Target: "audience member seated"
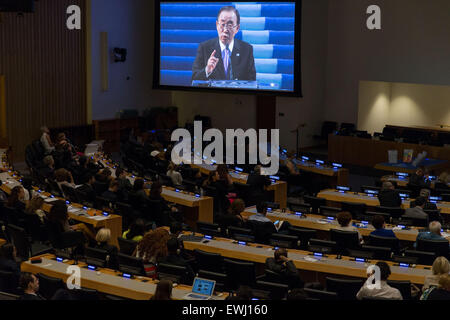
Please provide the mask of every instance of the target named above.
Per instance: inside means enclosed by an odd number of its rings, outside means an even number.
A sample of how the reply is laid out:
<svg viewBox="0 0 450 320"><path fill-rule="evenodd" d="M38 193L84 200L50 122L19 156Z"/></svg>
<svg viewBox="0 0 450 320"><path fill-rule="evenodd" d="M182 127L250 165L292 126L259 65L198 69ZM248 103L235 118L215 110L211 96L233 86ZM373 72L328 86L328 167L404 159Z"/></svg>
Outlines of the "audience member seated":
<svg viewBox="0 0 450 320"><path fill-rule="evenodd" d="M36 193L33 189L33 181L31 177L27 176L23 176L22 179L22 186L24 190L24 200L25 202L30 200Z"/></svg>
<svg viewBox="0 0 450 320"><path fill-rule="evenodd" d="M160 182L156 181L151 186L149 198L151 200L157 200L161 202L162 206L161 205L162 211L163 212L178 212L177 208L173 205L168 204L166 200L162 197L162 186ZM144 190L141 191L145 192Z"/></svg>
<svg viewBox="0 0 450 320"><path fill-rule="evenodd" d="M110 245L109 242L111 239L111 233L110 229L106 228L102 228L97 232L96 239L96 244L95 248L100 249L107 251L110 258L108 263L108 267L116 270L118 267L118 249L115 245Z"/></svg>
<svg viewBox="0 0 450 320"><path fill-rule="evenodd" d="M42 134L40 140L41 143L45 150L45 154L51 154L55 149L55 148L50 136L50 132L47 126L42 126L41 129Z"/></svg>
<svg viewBox="0 0 450 320"><path fill-rule="evenodd" d="M25 272L20 275L19 286L23 289L24 293L19 299L20 300L44 300L43 298L38 295L39 287L39 279L34 275L30 273L26 272Z"/></svg>
<svg viewBox="0 0 450 320"><path fill-rule="evenodd" d="M207 178L203 180L202 181L202 188L210 186L213 187L217 179L216 178L216 172L210 172Z"/></svg>
<svg viewBox="0 0 450 320"><path fill-rule="evenodd" d="M380 269L380 281L379 285L372 281L376 280L371 278L374 273L375 275L375 270L373 270L372 274L368 274L368 278L361 289L359 291L356 296L358 300L362 300L364 298L377 298L393 300L404 300L399 290L388 285L387 282L388 278L391 273L390 267L385 261L380 261L375 264Z"/></svg>
<svg viewBox="0 0 450 320"><path fill-rule="evenodd" d="M443 171L439 176L437 180L437 182L444 184L447 184L450 188L450 173L447 171Z"/></svg>
<svg viewBox="0 0 450 320"><path fill-rule="evenodd" d="M133 187L133 192L137 198L136 199L139 203L137 204L133 204L137 207L141 207L145 205L149 199L149 198L146 193L144 187L144 180L140 178L136 179L135 179Z"/></svg>
<svg viewBox="0 0 450 320"><path fill-rule="evenodd" d="M71 173L67 170L63 168L62 168L55 170L55 179L61 191L63 192L62 187L62 185L64 185L68 187L75 188L75 184Z"/></svg>
<svg viewBox="0 0 450 320"><path fill-rule="evenodd" d="M14 289L19 286L20 270L20 264L17 262L16 249L13 244L7 243L0 247L0 271L11 272L13 273L13 279L11 279L11 283L14 284L14 288L10 289Z"/></svg>
<svg viewBox="0 0 450 320"><path fill-rule="evenodd" d="M280 248L274 251L274 258L267 258L265 264L266 269L270 270L277 273L282 277L284 283L289 284L290 288L302 288L304 285L303 281L299 277L297 269L292 260L288 260L288 251L284 248Z"/></svg>
<svg viewBox="0 0 450 320"><path fill-rule="evenodd" d="M43 160L44 166L38 169L39 174L44 178L47 179L54 179L55 171L55 163L54 158L50 155L46 155Z"/></svg>
<svg viewBox="0 0 450 320"><path fill-rule="evenodd" d="M44 223L44 219L46 218L46 214L43 210L44 199L41 197L37 195L35 195L27 204L25 212L30 215L37 215L42 223Z"/></svg>
<svg viewBox="0 0 450 320"><path fill-rule="evenodd" d="M232 202L230 206L227 214L217 216L217 221L221 227L221 228L225 229L231 226L236 227L241 227L241 228L245 227L246 218L244 219L241 215L241 214L245 209L245 204L243 200L241 199L237 199Z"/></svg>
<svg viewBox="0 0 450 320"><path fill-rule="evenodd" d="M442 228L441 224L437 221L432 221L429 225L429 231L425 232L420 232L418 235L415 243L414 246L417 247L418 240L446 240L441 234L441 228Z"/></svg>
<svg viewBox="0 0 450 320"><path fill-rule="evenodd" d="M119 184L116 180L112 180L109 185L109 187L102 195L102 197L109 201L114 203L121 200L120 198L119 189Z"/></svg>
<svg viewBox="0 0 450 320"><path fill-rule="evenodd" d="M125 170L122 168L118 167L115 172L116 178L119 184L119 192L124 195L130 191L131 191L133 187L130 181L127 177Z"/></svg>
<svg viewBox="0 0 450 320"><path fill-rule="evenodd" d="M155 293L154 294L151 298L150 300L159 300L157 301L164 300L172 300L171 295L172 297L172 291L173 285L172 281L168 280L162 280L158 282Z"/></svg>
<svg viewBox="0 0 450 320"><path fill-rule="evenodd" d="M340 226L335 229L338 229L344 231L349 231L356 232L358 233L358 237L361 243L363 242L363 239L360 233L357 228L352 225L352 215L348 212L340 212L337 216L337 220Z"/></svg>
<svg viewBox="0 0 450 320"><path fill-rule="evenodd" d="M170 238L167 242L167 246L168 254L166 257L161 260L161 262L164 262L184 267L188 268L187 269L187 279L184 279L188 282L186 283L191 283L195 276L195 274L192 268L189 264L181 255L181 251L179 245L179 243L176 238Z"/></svg>
<svg viewBox="0 0 450 320"><path fill-rule="evenodd" d="M130 228L123 233L122 237L125 239L134 241L138 242L142 240L145 233L145 223L143 219L136 219L132 224L131 222Z"/></svg>
<svg viewBox="0 0 450 320"><path fill-rule="evenodd" d="M177 172L175 166L173 163L170 163L168 167L167 176L169 176L171 179L174 186L177 186L182 185L183 178L182 177L181 173Z"/></svg>
<svg viewBox="0 0 450 320"><path fill-rule="evenodd" d="M268 218L266 217L267 209L267 203L265 202L260 202L260 203L256 205L257 213L249 217L248 220L249 222L253 221L264 222L268 222L272 223L272 221ZM276 232L276 231L277 230L273 231Z"/></svg>
<svg viewBox="0 0 450 320"><path fill-rule="evenodd" d="M78 165L76 165L73 169L73 176L76 184L80 185L85 183L89 180L88 179L91 174L95 174L96 172L91 171L88 167L88 160L89 158L85 156L81 156L78 160Z"/></svg>
<svg viewBox="0 0 450 320"><path fill-rule="evenodd" d="M254 172L249 175L247 181L247 185L251 185L250 192L250 197L254 203L257 203L263 200L265 192L265 187L270 185L271 183L269 177L265 175L261 175L261 167L262 166L258 165L254 167Z"/></svg>
<svg viewBox="0 0 450 320"><path fill-rule="evenodd" d="M428 180L428 174L423 166L420 166L416 171L416 172L411 175L409 179L409 184L412 186L420 188L430 188L430 180Z"/></svg>
<svg viewBox="0 0 450 320"><path fill-rule="evenodd" d="M431 193L429 189L421 189L419 194L420 196L425 198L426 202L424 207L423 210L436 210L438 209L435 203L433 203L429 202L430 193ZM411 201L411 208L413 204Z"/></svg>
<svg viewBox="0 0 450 320"><path fill-rule="evenodd" d="M438 284L438 287L437 287L430 289L430 291L426 300L450 300L450 276L449 274L445 274L441 276L440 276Z"/></svg>
<svg viewBox="0 0 450 320"><path fill-rule="evenodd" d="M402 201L392 182L387 181L382 183L382 188L378 194L378 198L381 206L386 207L400 207L402 202Z"/></svg>
<svg viewBox="0 0 450 320"><path fill-rule="evenodd" d="M167 242L170 237L169 232L163 228L157 228L157 229L150 231L145 234L143 238L138 244L136 250L136 257L143 258L146 275L147 276L155 279L157 275L156 270L156 264L166 257L168 253L167 246Z"/></svg>
<svg viewBox="0 0 450 320"><path fill-rule="evenodd" d="M424 286L423 284L422 290L424 291L432 287L438 287L439 277L445 274L449 274L450 270L450 264L447 258L440 256L442 257L437 257L433 263L432 268L432 275L429 275L425 277Z"/></svg>
<svg viewBox="0 0 450 320"><path fill-rule="evenodd" d="M385 221L383 216L379 215L378 215L373 218L372 223L372 224L375 229L375 230L371 232L371 235L379 236L384 237L388 237L397 238L394 232L390 229L385 229Z"/></svg>
<svg viewBox="0 0 450 320"><path fill-rule="evenodd" d="M77 188L77 190L85 194L86 196L86 198L81 200L85 200L91 203L94 203L96 196L95 190L94 189L95 177L93 174L91 174L87 176L87 182Z"/></svg>
<svg viewBox="0 0 450 320"><path fill-rule="evenodd" d="M419 196L414 202L415 207L408 208L406 209L404 215L403 213L402 218L406 218L406 219L410 218L415 219L428 219L428 215L425 211L424 213L424 209L426 202L426 198L421 196Z"/></svg>
<svg viewBox="0 0 450 320"><path fill-rule="evenodd" d="M22 186L15 186L11 191L11 193L6 204L8 207L17 209L18 210L25 210L26 206L24 202L24 196L25 198L24 190Z"/></svg>

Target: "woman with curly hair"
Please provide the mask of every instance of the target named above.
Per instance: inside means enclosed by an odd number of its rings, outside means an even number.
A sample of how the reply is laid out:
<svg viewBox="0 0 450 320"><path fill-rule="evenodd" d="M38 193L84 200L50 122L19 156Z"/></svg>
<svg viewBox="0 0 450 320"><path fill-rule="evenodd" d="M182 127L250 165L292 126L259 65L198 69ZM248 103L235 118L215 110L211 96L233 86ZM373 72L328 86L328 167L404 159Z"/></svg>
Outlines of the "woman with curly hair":
<svg viewBox="0 0 450 320"><path fill-rule="evenodd" d="M143 259L146 276L156 278L156 263L163 259L168 255L167 242L169 240L170 236L169 232L163 228L157 228L157 229L150 231L144 235L143 239L139 242L136 251L136 256Z"/></svg>

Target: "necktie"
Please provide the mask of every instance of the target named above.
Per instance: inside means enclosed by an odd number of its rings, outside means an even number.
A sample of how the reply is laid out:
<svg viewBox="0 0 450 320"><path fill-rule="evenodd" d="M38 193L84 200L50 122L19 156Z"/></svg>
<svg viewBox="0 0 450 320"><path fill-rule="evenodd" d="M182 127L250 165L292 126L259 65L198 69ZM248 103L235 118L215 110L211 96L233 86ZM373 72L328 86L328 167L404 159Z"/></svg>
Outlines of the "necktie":
<svg viewBox="0 0 450 320"><path fill-rule="evenodd" d="M229 72L230 60L230 51L228 47L229 46L227 46L224 51L224 55L223 59L224 63L224 67L226 78L226 80L229 80L230 78Z"/></svg>

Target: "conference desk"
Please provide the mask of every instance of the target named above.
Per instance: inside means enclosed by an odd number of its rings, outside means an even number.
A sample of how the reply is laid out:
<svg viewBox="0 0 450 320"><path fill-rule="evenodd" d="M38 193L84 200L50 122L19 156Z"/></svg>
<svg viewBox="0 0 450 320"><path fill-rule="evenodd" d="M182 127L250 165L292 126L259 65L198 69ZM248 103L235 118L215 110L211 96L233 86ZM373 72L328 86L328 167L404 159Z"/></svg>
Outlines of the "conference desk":
<svg viewBox="0 0 450 320"><path fill-rule="evenodd" d="M274 210L271 212L267 212L266 217L273 221L288 221L292 226L320 231L328 232L332 229L340 228L336 219L332 220L327 219L327 217L321 215L311 214L302 214L302 216L295 215L295 213L290 211L283 212L280 210ZM412 227L409 229L401 229L396 226L387 224L385 229L391 229L396 235L399 240L404 241L415 242L418 234L421 228L416 227ZM368 237L375 228L370 224L363 226L358 222L353 225L355 226L363 237ZM241 216L250 216L257 213L255 205L245 209ZM441 234L450 241L450 234L448 231Z"/></svg>
<svg viewBox="0 0 450 320"><path fill-rule="evenodd" d="M92 208L85 208L80 204L73 203L68 205L68 214L69 218L86 224L91 226L95 229L103 228L107 228L111 230L111 238L109 243L118 247L119 247L117 238L122 236L122 218L120 215L108 214L108 216L104 216L103 212ZM20 182L13 178L14 173L4 173L0 174L0 179L3 183L0 188L8 194L10 194L12 189L16 186L21 186ZM34 188L44 200L43 210L48 213L52 207L51 202L58 200L65 200L65 199L57 197L52 198L50 193L40 191L36 188Z"/></svg>
<svg viewBox="0 0 450 320"><path fill-rule="evenodd" d="M297 158L292 160L299 170L303 171L308 172L322 176L327 177L328 183L330 187L335 187L338 185L343 186L347 186L348 184L349 170L345 168L339 168L339 169L327 166L322 166L310 161L303 161ZM280 163L284 164L287 158L285 154L280 154Z"/></svg>
<svg viewBox="0 0 450 320"><path fill-rule="evenodd" d="M419 167L413 165L410 163L401 163L403 162L393 164L386 162L382 163L378 163L375 165L375 169L386 171L397 172L401 172L411 174L415 173ZM430 172L440 172L444 170L449 167L449 161L445 160L431 159L424 159L419 165L424 167Z"/></svg>
<svg viewBox="0 0 450 320"><path fill-rule="evenodd" d="M277 181L266 187L266 190L274 191L274 202L279 203L281 208L287 208L287 183L284 181ZM248 179L249 174L241 172L241 173L229 169L229 173L233 181L239 183L246 184ZM191 164L191 167L199 169L201 173L208 175L212 172L216 171L217 166L209 164Z"/></svg>
<svg viewBox="0 0 450 320"><path fill-rule="evenodd" d="M402 178L398 176L394 175L386 175L381 178L382 183L383 182L390 181L396 182L397 186L405 187L408 185L409 179L407 178ZM431 181L430 186L433 190L435 187L435 180ZM447 186L450 188L450 183L447 183ZM450 189L449 191L448 193L450 193Z"/></svg>
<svg viewBox="0 0 450 320"><path fill-rule="evenodd" d="M317 194L317 197L326 199L331 205L340 205L341 202L364 203L369 207L375 207L380 205L379 201L377 197L371 197L366 194L362 193L358 193L350 192L342 193L336 190L332 189L324 190ZM439 210L444 214L450 214L450 202L439 202L435 204ZM410 203L413 199L409 200L403 200L401 206L403 209L410 208Z"/></svg>
<svg viewBox="0 0 450 320"><path fill-rule="evenodd" d="M184 216L186 223L192 227L195 227L197 221L209 222L213 223L213 211L214 199L211 197L203 196L197 197L195 194L180 190L176 191L177 189L170 187L163 186L163 188L161 196L167 201L175 203L184 207ZM115 167L113 163L103 158L100 162L106 167L110 168L113 176L115 179ZM135 179L140 178L128 173L127 174L127 178L133 186ZM150 190L146 189L148 195Z"/></svg>
<svg viewBox="0 0 450 320"><path fill-rule="evenodd" d="M369 265L375 264L377 260L371 260L367 262L358 262L349 257L343 257L338 260L336 255L330 255L322 258L312 256L311 252L299 250L289 249L288 254L289 259L293 261L297 269L316 272L316 273L348 276L362 278L367 278L366 270ZM197 249L212 253L221 254L223 257L254 262L260 264L264 264L267 258L274 256L274 250L271 246L256 244L241 245L230 239L222 238L215 238L207 242L203 241L196 242L184 240L183 242L186 250L193 250ZM431 275L430 266L417 265L415 268L403 268L390 261L385 261L390 265L392 273L389 278L391 280L408 280L416 284L423 284L426 276Z"/></svg>
<svg viewBox="0 0 450 320"><path fill-rule="evenodd" d="M105 268L101 268L97 271L87 269L85 263L79 262L81 280L80 285L82 288L94 289L100 292L130 299L141 300L149 300L153 295L156 290L157 285L157 281L151 279L146 277L136 277L133 279L124 278L120 272ZM66 282L70 274L67 273L68 267L72 266L75 261L57 262L51 254L41 255L42 263L32 264L29 260L21 264L21 272L30 272L34 274L41 273L48 276L61 279ZM185 295L191 292L192 286L179 285L172 289L172 298L178 300L182 300ZM223 300L229 295L224 293L220 296L214 295L211 299L218 300Z"/></svg>
<svg viewBox="0 0 450 320"><path fill-rule="evenodd" d="M341 136L330 134L328 142L328 160L335 162L353 165L364 166L373 168L376 164L388 161L388 150L397 150L399 157L403 155L403 149L412 149L415 155L426 150L428 158L444 160L450 161L450 148L446 147L440 147L425 145L403 143L392 141L386 141L371 139L367 139L349 136ZM449 162L446 167L450 166Z"/></svg>

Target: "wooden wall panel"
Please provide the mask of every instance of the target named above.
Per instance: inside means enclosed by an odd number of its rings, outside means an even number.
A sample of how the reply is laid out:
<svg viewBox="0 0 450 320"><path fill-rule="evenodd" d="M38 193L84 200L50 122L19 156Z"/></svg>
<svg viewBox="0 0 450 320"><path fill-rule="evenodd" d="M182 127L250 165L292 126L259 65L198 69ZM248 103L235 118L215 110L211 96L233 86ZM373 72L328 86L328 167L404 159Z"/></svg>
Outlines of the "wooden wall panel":
<svg viewBox="0 0 450 320"><path fill-rule="evenodd" d="M35 3L35 13L26 13L20 16L15 13L3 13L0 22L0 75L4 75L6 84L7 126L8 138L15 154L15 160L23 159L25 146L40 136L39 126L58 127L86 124L87 120L86 101L86 35L85 20L82 16L82 30L68 30L66 26L66 20L68 16L66 12L67 7L73 4L80 6L82 14L86 11L86 0L41 0Z"/></svg>

